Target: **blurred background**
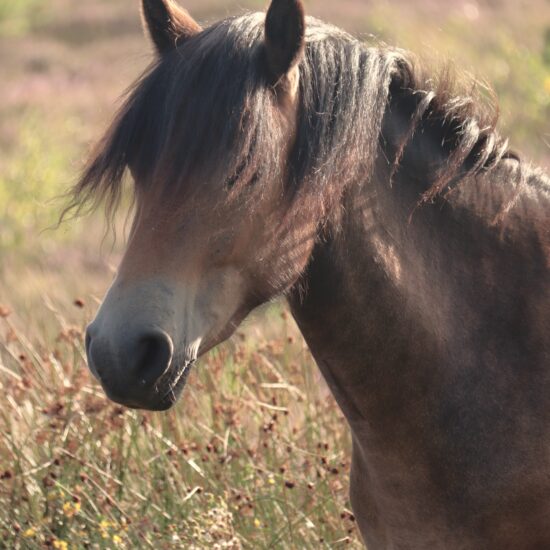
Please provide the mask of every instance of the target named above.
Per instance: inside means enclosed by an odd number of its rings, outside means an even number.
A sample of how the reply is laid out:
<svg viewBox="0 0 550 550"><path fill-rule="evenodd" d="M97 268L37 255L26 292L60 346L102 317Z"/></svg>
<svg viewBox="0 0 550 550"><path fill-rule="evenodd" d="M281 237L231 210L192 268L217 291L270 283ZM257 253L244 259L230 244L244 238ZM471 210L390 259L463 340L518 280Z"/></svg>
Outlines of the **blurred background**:
<svg viewBox="0 0 550 550"><path fill-rule="evenodd" d="M139 544L161 547L278 548L360 547L347 500L349 440L342 419L325 390L298 332L281 305L274 304L252 318L232 341L206 358L175 412L161 417L122 410L107 403L89 379L83 361L81 335L114 273L124 241L123 230L116 241L106 232L101 212L55 226L65 202L62 196L76 180L89 148L110 119L122 93L152 59L152 51L142 34L137 0L0 0L0 394L0 540L8 547L129 547ZM501 131L524 158L550 168L550 0L305 0L307 12L338 25L360 37L377 39L411 50L437 64L445 59L495 88L500 101ZM204 26L222 17L266 8L266 1L188 0L184 5Z"/></svg>

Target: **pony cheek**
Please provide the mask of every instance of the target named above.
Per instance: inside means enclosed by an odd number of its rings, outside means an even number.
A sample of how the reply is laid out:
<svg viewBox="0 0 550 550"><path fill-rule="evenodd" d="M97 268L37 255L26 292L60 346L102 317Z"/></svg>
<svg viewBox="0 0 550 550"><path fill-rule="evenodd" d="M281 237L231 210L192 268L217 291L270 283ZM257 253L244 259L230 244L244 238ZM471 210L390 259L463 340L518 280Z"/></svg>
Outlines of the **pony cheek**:
<svg viewBox="0 0 550 550"><path fill-rule="evenodd" d="M247 299L248 287L245 277L240 270L232 267L226 267L204 275L197 289L194 297L187 296L178 311L182 318L179 324L183 328L181 336L187 341L200 341L199 356L230 337L239 323L252 310Z"/></svg>

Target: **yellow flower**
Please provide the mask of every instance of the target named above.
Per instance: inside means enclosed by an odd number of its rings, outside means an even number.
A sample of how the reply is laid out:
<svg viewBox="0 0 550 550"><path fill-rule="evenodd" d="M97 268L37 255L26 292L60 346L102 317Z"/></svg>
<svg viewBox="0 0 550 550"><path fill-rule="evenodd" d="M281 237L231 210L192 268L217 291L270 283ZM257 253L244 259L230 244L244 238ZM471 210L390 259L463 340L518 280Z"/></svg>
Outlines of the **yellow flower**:
<svg viewBox="0 0 550 550"><path fill-rule="evenodd" d="M118 535L114 535L112 538L114 544L116 545L120 545L122 542L122 538Z"/></svg>
<svg viewBox="0 0 550 550"><path fill-rule="evenodd" d="M53 543L53 547L56 549L61 550L68 550L68 543L62 540L55 540Z"/></svg>
<svg viewBox="0 0 550 550"><path fill-rule="evenodd" d="M106 520L102 520L100 523L100 527L102 530L106 530L110 528L112 525L112 523Z"/></svg>
<svg viewBox="0 0 550 550"><path fill-rule="evenodd" d="M31 538L35 536L36 534L36 530L33 528L28 528L28 529L24 531L23 536L25 538Z"/></svg>
<svg viewBox="0 0 550 550"><path fill-rule="evenodd" d="M261 523L259 519L257 518L254 519L254 524L256 528L260 528L261 527Z"/></svg>
<svg viewBox="0 0 550 550"><path fill-rule="evenodd" d="M63 511L65 515L69 518L71 518L78 514L81 508L81 506L80 502L73 502L69 501L63 504Z"/></svg>
<svg viewBox="0 0 550 550"><path fill-rule="evenodd" d="M547 93L550 94L550 76L547 76L544 81L544 88Z"/></svg>

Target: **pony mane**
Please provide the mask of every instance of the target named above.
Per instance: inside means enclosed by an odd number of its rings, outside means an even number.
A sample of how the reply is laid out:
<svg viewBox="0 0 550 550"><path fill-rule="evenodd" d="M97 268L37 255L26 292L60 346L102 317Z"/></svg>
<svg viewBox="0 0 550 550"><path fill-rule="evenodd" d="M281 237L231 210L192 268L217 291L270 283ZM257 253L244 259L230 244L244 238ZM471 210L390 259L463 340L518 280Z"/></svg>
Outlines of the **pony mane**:
<svg viewBox="0 0 550 550"><path fill-rule="evenodd" d="M423 182L422 200L432 199L463 177L491 169L508 153L506 144L495 131L499 110L475 97L472 90L465 96L456 94L448 71L435 83L408 52L386 47L370 47L331 25L307 17L306 52L300 66L300 104L296 143L290 159L288 199L307 196L322 213L336 201L350 182L367 182L380 153L386 156L392 177L409 172ZM137 185L153 185L165 194L179 197L193 181L208 181L200 176L219 175L232 194L253 187L258 190L279 165L275 115L275 95L264 67L264 14L253 14L224 20L178 46L172 53L153 63L129 90L126 98L104 137L97 144L80 179L73 189L70 208L94 207L104 200L111 215L119 204L124 173L130 168Z"/></svg>

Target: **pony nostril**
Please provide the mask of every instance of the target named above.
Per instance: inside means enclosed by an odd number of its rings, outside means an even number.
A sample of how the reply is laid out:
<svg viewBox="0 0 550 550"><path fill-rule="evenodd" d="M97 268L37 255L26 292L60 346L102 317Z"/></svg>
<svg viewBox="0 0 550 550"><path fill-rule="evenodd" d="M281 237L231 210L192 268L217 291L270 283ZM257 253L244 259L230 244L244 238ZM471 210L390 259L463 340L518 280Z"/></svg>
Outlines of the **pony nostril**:
<svg viewBox="0 0 550 550"><path fill-rule="evenodd" d="M168 369L171 363L173 352L173 344L171 338L164 332L159 330L141 336L138 342L135 354L133 369L133 374L141 385L150 385L157 381Z"/></svg>

